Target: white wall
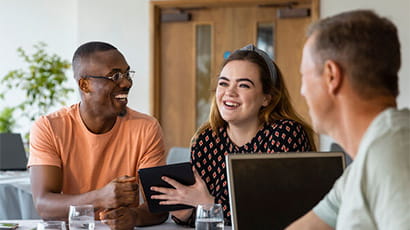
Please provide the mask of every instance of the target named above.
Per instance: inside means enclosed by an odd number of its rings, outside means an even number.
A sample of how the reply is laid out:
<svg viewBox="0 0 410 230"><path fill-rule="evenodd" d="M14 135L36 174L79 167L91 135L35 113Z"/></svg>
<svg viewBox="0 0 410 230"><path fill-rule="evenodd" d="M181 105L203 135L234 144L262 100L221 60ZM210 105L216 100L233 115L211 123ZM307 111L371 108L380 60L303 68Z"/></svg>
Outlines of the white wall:
<svg viewBox="0 0 410 230"><path fill-rule="evenodd" d="M117 47L125 56L131 68L136 71L136 77L129 98L129 106L139 111L146 113L150 113L150 94L149 89L150 85L149 66L149 0L120 0L116 1L108 0L90 0L84 1L78 0L78 35L77 40L79 44L89 41L96 40L105 41L110 43Z"/></svg>
<svg viewBox="0 0 410 230"><path fill-rule="evenodd" d="M64 58L70 60L75 49L82 43L93 40L98 40L110 42L122 51L130 65L138 73L129 97L129 106L142 112L150 113L150 94L149 89L150 85L149 66L150 55L149 50L150 45L149 34L149 0L58 0L0 0L0 30L2 35L0 39L0 76L4 76L8 71L20 67L23 63L17 58L16 49L20 46L28 50L36 41L45 41L49 46L48 51L58 54ZM381 0L321 0L321 16L325 17L342 11L359 8L368 8L373 9L377 12L392 19L398 27L402 48L402 67L400 73L400 87L401 93L398 99L398 107L410 107L410 55L410 32L408 24L410 12L410 0L393 0L389 1ZM16 94L13 99L8 102L1 102L0 109L15 99L24 96L20 94ZM71 98L67 99L68 104L78 101L78 92ZM76 88L74 81L70 81L71 86ZM73 74L69 72L69 79Z"/></svg>

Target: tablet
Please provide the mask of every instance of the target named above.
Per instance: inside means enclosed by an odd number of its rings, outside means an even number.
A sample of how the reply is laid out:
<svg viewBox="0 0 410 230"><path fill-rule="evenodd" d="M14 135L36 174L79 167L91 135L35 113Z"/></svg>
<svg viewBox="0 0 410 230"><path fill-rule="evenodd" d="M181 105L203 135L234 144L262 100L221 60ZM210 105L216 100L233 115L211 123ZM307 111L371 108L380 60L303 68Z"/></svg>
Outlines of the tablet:
<svg viewBox="0 0 410 230"><path fill-rule="evenodd" d="M187 185L192 185L195 183L195 179L193 173L191 164L188 161L183 163L173 164L167 165L148 168L139 169L138 171L141 183L142 184L146 199L148 203L149 210L154 213L159 212L164 212L178 210L183 209L192 208L192 206L184 205L161 205L158 203L162 200L151 199L151 195L156 195L161 193L150 190L152 186L164 187L173 188L173 187L161 179L162 176L166 176L171 178L177 181L182 184Z"/></svg>

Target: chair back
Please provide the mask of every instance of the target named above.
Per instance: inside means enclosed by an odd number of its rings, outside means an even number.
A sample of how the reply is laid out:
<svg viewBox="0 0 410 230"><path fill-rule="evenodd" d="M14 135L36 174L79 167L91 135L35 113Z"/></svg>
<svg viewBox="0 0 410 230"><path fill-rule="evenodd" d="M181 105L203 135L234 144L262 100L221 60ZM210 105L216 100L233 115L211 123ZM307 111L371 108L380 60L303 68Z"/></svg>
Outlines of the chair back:
<svg viewBox="0 0 410 230"><path fill-rule="evenodd" d="M185 147L172 147L169 151L166 162L168 164L172 164L186 162L190 161L190 149Z"/></svg>

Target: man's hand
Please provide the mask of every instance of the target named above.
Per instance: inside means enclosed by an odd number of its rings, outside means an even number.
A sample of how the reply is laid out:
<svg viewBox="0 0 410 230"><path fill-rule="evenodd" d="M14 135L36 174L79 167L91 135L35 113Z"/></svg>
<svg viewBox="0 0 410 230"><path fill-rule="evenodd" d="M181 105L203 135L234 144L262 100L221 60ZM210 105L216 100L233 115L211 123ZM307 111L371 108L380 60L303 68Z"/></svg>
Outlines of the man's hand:
<svg viewBox="0 0 410 230"><path fill-rule="evenodd" d="M136 224L136 213L132 208L126 207L121 207L113 209L112 209L101 212L100 212L99 216L102 222L106 224L111 228L109 229L118 230L128 230L133 229Z"/></svg>
<svg viewBox="0 0 410 230"><path fill-rule="evenodd" d="M187 205L196 206L199 204L214 203L214 198L209 192L205 183L196 171L194 167L193 169L195 180L195 184L190 186L186 186L168 177L162 177L163 180L175 188L156 187L152 187L151 190L163 193L159 195L154 195L150 197L153 199L161 199L160 204L165 205L183 204Z"/></svg>
<svg viewBox="0 0 410 230"><path fill-rule="evenodd" d="M138 185L136 182L136 177L123 176L118 178L117 178L112 181L108 184L99 190L99 194L100 200L99 198L100 205L98 206L108 209L118 208L122 206L134 205L137 206L139 201L139 194Z"/></svg>

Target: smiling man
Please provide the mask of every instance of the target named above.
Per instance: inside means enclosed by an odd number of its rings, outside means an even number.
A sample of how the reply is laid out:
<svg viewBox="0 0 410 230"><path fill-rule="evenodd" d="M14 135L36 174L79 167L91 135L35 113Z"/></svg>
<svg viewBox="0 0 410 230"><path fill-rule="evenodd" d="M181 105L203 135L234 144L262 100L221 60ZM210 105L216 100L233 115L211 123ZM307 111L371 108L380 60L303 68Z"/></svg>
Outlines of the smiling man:
<svg viewBox="0 0 410 230"><path fill-rule="evenodd" d="M314 229L369 230L381 229L408 230L410 225L410 114L409 108L397 109L396 99L399 93L398 74L401 65L400 46L396 27L391 21L368 10L357 10L343 13L321 20L311 26L303 51L301 67L302 82L301 93L305 97L314 128L318 132L331 136L341 145L354 160L336 182L331 190L314 209L291 225L288 229Z"/></svg>
<svg viewBox="0 0 410 230"><path fill-rule="evenodd" d="M69 205L93 204L98 218L100 218L113 229L131 229L135 226L158 224L166 220L167 213L153 215L149 212L145 204L139 205L138 169L165 164L165 157L162 131L157 121L152 117L127 108L128 95L133 83L132 78L134 74L124 57L116 48L109 44L101 42L90 42L80 46L76 51L73 58L73 65L74 77L78 84L81 102L38 119L32 128L30 138L30 157L28 165L30 172L33 195L36 208L43 219L56 219L67 218Z"/></svg>

